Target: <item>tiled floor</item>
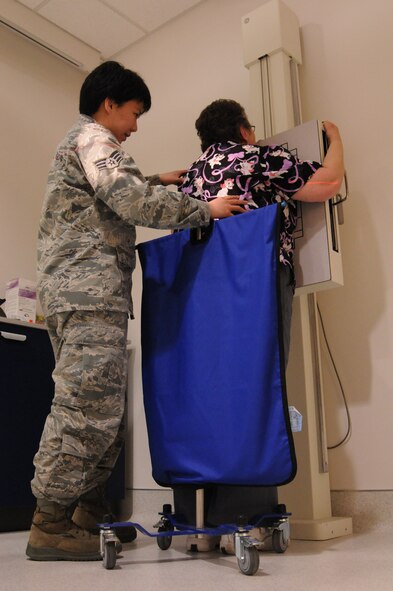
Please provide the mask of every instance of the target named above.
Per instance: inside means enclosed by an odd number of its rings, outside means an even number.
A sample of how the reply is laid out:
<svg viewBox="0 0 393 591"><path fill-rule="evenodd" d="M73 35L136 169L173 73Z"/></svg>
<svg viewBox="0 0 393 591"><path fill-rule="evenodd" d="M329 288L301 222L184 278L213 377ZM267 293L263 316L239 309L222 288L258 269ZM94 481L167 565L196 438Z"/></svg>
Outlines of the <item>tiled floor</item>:
<svg viewBox="0 0 393 591"><path fill-rule="evenodd" d="M125 546L114 570L105 570L100 562L83 563L73 562L34 562L26 559L24 554L28 533L24 532L0 533L0 591L132 591L160 590L164 591L185 590L229 591L243 589L270 591L286 590L291 591L390 591L393 587L393 544L390 532L374 532L355 535L322 542L292 541L284 555L260 551L260 570L253 576L244 576L238 569L236 557L223 555L218 552L202 553L186 553L184 536L174 538L171 548L165 552L159 549L154 539L139 534L137 541ZM148 529L152 529L149 523L142 523Z"/></svg>

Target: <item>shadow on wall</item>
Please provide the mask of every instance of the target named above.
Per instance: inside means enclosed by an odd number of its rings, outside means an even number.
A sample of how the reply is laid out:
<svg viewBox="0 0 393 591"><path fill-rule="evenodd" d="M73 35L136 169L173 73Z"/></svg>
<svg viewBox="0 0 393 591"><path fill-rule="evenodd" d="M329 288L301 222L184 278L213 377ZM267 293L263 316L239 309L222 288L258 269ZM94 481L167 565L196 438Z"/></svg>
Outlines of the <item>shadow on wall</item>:
<svg viewBox="0 0 393 591"><path fill-rule="evenodd" d="M377 229L373 223L371 207L364 194L354 191L345 207L345 223L341 228L341 244L343 253L344 287L320 294L318 299L329 343L349 408L371 404L373 384L372 347L372 335L384 316L386 307L386 280L379 250ZM327 421L328 447L336 445L343 439L347 431L348 423L341 389L325 343L322 343L322 359L324 386L324 396ZM345 482L354 482L354 478L351 454L346 453L345 444L340 450L340 472L345 471ZM357 514L358 506L351 512L357 520L363 520L362 513ZM373 521L370 513L369 522Z"/></svg>
<svg viewBox="0 0 393 591"><path fill-rule="evenodd" d="M344 287L321 294L318 299L324 320L327 334L349 403L362 404L370 400L372 375L370 343L371 335L385 313L387 286L377 239L378 233L373 223L370 206L365 196L359 193L353 193L346 206L345 223L341 228L344 275ZM340 397L337 381L326 355L326 388L330 388L328 393L337 391Z"/></svg>

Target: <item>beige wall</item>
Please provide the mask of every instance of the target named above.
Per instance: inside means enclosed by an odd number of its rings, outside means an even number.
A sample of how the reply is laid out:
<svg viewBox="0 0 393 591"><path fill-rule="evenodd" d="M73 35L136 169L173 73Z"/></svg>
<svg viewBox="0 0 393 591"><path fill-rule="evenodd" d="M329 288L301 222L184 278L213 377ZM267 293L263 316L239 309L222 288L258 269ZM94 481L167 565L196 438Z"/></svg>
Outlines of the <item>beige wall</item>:
<svg viewBox="0 0 393 591"><path fill-rule="evenodd" d="M351 195L345 206L345 225L341 228L346 287L321 294L319 301L329 341L348 401L353 422L352 437L348 444L330 452L331 489L341 490L393 489L391 454L393 423L393 392L392 347L393 301L392 293L393 269L390 263L390 224L393 205L390 201L390 185L393 89L391 73L393 5L383 0L360 2L353 0L284 0L298 16L301 26L304 65L301 70L301 85L304 120L319 118L333 120L340 126L346 147L346 159ZM233 98L249 106L248 71L243 67L240 25L241 16L264 3L260 0L208 0L121 55L122 61L142 74L152 90L153 108L140 122L140 133L129 141L128 147L145 173L187 166L200 151L193 124L201 109L211 100L221 97ZM133 440L136 459L130 479L136 489L152 487L141 397L139 351L135 352L134 413L138 420L134 422ZM323 350L329 445L335 444L345 434L346 424L341 395L324 347ZM139 319L131 325L134 341L138 342ZM135 276L135 298L139 298L139 272ZM144 230L139 235L141 240L148 239L152 234Z"/></svg>
<svg viewBox="0 0 393 591"><path fill-rule="evenodd" d="M392 443L393 389L392 371L393 271L390 262L390 224L392 205L389 200L393 96L391 72L393 5L383 0L364 2L352 0L284 0L297 14L301 24L304 64L301 73L304 119L331 119L339 124L345 141L351 196L345 207L345 225L341 228L346 287L321 294L319 300L329 340L347 396L353 421L353 433L349 444L330 453L331 486L335 490L393 489L390 451ZM126 145L145 174L187 166L200 151L193 124L202 107L215 98L231 97L249 106L248 71L243 67L240 27L240 17L262 4L262 0L208 0L119 56L120 61L142 73L153 94L153 110L140 120L139 131ZM77 99L83 74L0 28L1 124L0 247L1 251L0 296L4 293L5 281L16 274L34 279L36 232L48 166L56 145L77 114ZM134 453L130 460L129 485L138 488L155 488L151 477L141 393L139 351L136 347L132 362L136 374L131 386L130 417L134 420L129 436L134 445ZM345 431L345 420L338 387L324 352L329 443L335 443ZM139 318L130 324L134 344L139 342ZM135 274L135 297L138 302L140 292L140 273ZM138 236L144 240L158 233L144 229Z"/></svg>
<svg viewBox="0 0 393 591"><path fill-rule="evenodd" d="M39 216L45 188L48 169L56 146L69 126L78 115L78 103L79 89L84 76L80 72L18 36L0 27L0 78L1 82L0 103L1 138L0 147L1 176L0 187L0 296L4 295L6 280L19 276L36 280L36 240Z"/></svg>

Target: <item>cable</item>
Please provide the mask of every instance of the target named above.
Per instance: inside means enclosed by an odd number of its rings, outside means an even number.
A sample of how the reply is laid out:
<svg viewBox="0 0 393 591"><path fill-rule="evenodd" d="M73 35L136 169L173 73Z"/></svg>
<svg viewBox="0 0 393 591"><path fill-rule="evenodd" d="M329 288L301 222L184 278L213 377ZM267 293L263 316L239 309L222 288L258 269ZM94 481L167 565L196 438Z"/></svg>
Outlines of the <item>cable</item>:
<svg viewBox="0 0 393 591"><path fill-rule="evenodd" d="M332 365L334 369L337 380L339 384L346 412L347 420L347 430L345 435L337 444L327 447L328 450L332 450L338 448L349 440L351 436L352 430L352 425L350 413L343 386L335 363L333 357L327 338L325 329L320 309L317 302L317 308L320 322L325 342L329 355Z"/></svg>

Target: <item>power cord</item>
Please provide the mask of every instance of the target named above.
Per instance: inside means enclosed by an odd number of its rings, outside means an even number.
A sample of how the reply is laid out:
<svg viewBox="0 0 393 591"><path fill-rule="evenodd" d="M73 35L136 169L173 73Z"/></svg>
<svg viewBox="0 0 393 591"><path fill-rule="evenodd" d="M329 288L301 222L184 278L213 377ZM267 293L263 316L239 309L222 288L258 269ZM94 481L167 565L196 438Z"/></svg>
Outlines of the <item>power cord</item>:
<svg viewBox="0 0 393 591"><path fill-rule="evenodd" d="M347 430L345 435L337 444L327 447L328 450L332 450L338 448L349 440L351 436L352 430L352 425L350 413L343 386L336 366L327 338L322 316L320 310L318 302L317 304L317 308L320 322L325 342L329 355L337 380L339 384L345 408L347 419Z"/></svg>

